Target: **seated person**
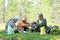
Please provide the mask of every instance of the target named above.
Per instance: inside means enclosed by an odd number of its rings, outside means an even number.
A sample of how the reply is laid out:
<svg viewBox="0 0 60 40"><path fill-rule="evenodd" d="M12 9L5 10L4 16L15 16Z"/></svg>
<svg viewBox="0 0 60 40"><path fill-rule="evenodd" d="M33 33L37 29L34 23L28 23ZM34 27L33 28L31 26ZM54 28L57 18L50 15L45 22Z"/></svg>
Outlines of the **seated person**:
<svg viewBox="0 0 60 40"><path fill-rule="evenodd" d="M18 25L17 25L21 33L22 32L28 31L28 29L29 23L27 21L25 16L21 17L22 18L18 21Z"/></svg>
<svg viewBox="0 0 60 40"><path fill-rule="evenodd" d="M32 32L36 32L37 30L37 23L36 22L32 22L31 25L31 30Z"/></svg>
<svg viewBox="0 0 60 40"><path fill-rule="evenodd" d="M39 14L39 17L37 21L37 30L38 32L41 32L41 27L43 27L44 28L45 27L45 30L47 26L47 22L46 22L46 19L43 18L43 14ZM44 26L44 27L43 26Z"/></svg>
<svg viewBox="0 0 60 40"><path fill-rule="evenodd" d="M7 22L5 29L8 34L10 34L9 31L10 33L12 29L14 33L15 30L17 30L17 28L15 24L18 20L20 18L17 17L15 17L11 19Z"/></svg>

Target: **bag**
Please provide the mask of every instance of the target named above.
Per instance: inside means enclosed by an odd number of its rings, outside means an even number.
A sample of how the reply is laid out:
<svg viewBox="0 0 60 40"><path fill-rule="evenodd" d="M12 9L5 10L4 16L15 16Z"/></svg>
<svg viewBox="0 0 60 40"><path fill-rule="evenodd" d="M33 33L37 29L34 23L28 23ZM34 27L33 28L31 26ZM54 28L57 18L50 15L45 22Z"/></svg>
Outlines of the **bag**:
<svg viewBox="0 0 60 40"><path fill-rule="evenodd" d="M11 28L10 24L7 29L7 34L14 34L14 32L13 28Z"/></svg>

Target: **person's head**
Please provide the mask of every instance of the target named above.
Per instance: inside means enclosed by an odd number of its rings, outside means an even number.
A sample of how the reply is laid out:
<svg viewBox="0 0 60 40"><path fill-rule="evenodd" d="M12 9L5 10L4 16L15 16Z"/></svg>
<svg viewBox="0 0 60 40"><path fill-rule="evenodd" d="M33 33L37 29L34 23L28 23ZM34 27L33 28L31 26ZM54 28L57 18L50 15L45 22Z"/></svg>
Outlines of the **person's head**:
<svg viewBox="0 0 60 40"><path fill-rule="evenodd" d="M16 21L17 23L17 19L13 19L15 23Z"/></svg>
<svg viewBox="0 0 60 40"><path fill-rule="evenodd" d="M14 22L17 22L19 19L20 18L16 16L13 18Z"/></svg>
<svg viewBox="0 0 60 40"><path fill-rule="evenodd" d="M27 20L26 16L25 16L21 17L22 22L23 21L26 21Z"/></svg>
<svg viewBox="0 0 60 40"><path fill-rule="evenodd" d="M43 14L39 14L39 20L43 20Z"/></svg>

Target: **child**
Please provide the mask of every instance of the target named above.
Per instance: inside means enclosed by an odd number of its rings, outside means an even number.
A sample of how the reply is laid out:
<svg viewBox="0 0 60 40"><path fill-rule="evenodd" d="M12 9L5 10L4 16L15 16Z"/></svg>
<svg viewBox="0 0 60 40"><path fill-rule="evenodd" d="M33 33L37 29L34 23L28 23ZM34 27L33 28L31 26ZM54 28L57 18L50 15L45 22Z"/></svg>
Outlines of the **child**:
<svg viewBox="0 0 60 40"><path fill-rule="evenodd" d="M31 30L32 32L36 32L37 30L37 23L35 22L34 21L31 25Z"/></svg>

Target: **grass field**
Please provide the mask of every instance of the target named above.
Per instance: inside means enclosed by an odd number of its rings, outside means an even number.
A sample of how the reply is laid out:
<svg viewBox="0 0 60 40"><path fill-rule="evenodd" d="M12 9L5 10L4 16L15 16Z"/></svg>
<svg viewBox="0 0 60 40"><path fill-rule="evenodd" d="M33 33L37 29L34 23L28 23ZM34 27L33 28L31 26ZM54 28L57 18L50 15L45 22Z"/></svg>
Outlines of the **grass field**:
<svg viewBox="0 0 60 40"><path fill-rule="evenodd" d="M53 35L49 34L43 35L39 35L41 34L37 32L31 33L18 33L11 35L7 35L6 32L2 32L4 31L0 32L0 39L3 38L6 40L7 37L8 40L12 40L12 38L16 39L17 37L17 40L60 40L60 35Z"/></svg>
<svg viewBox="0 0 60 40"><path fill-rule="evenodd" d="M24 33L17 33L10 35L6 34L6 32L1 30L4 30L5 26L5 23L1 24L0 25L0 40L2 39L7 40L12 40L14 37L14 40L15 40L16 37L17 39L18 40L60 40L60 35L59 34L57 35L48 34L44 35L40 35L40 33L36 32Z"/></svg>

